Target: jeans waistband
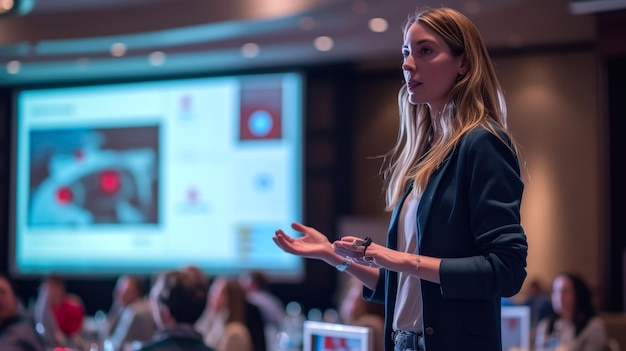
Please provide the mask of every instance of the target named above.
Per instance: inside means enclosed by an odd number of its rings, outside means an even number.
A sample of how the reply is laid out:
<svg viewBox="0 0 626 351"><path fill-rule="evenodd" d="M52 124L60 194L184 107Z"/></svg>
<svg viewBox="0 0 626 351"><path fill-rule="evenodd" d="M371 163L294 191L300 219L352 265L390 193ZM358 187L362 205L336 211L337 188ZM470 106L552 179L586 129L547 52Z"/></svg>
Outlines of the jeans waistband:
<svg viewBox="0 0 626 351"><path fill-rule="evenodd" d="M423 334L420 332L406 331L402 330L392 331L392 339L394 343L398 348L402 349L425 350L424 343Z"/></svg>

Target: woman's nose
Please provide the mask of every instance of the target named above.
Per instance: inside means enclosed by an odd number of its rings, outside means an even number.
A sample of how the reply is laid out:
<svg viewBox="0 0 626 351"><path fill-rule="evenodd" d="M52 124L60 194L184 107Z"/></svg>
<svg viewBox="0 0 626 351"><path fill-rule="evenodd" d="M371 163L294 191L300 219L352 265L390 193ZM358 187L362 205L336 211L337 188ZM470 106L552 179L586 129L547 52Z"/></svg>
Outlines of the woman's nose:
<svg viewBox="0 0 626 351"><path fill-rule="evenodd" d="M403 69L408 71L413 70L415 70L415 65L413 60L410 55L403 61L402 67Z"/></svg>

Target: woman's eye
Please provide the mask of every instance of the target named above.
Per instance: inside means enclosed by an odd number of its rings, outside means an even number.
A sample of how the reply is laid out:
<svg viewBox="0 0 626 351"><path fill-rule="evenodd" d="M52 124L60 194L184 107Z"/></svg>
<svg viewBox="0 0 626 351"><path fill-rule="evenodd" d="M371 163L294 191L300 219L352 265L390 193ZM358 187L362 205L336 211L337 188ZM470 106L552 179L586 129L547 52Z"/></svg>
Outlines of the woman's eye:
<svg viewBox="0 0 626 351"><path fill-rule="evenodd" d="M432 50L431 49L427 47L424 47L420 49L420 53L423 54L428 54L432 52Z"/></svg>
<svg viewBox="0 0 626 351"><path fill-rule="evenodd" d="M407 51L402 51L402 56L405 60L409 55L409 52Z"/></svg>

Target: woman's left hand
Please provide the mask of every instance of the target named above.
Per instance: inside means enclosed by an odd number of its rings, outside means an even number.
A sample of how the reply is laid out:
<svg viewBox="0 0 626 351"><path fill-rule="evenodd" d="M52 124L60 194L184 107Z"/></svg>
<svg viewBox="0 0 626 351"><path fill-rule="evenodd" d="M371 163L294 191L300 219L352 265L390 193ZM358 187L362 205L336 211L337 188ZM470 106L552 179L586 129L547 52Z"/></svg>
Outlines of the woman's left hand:
<svg viewBox="0 0 626 351"><path fill-rule="evenodd" d="M400 252L386 248L387 247L371 242L367 247L358 244L364 240L353 236L346 236L333 243L333 248L334 252L342 256L352 258L354 262L367 266L379 268L379 267L383 267L391 270L400 263L395 261L393 256L402 255Z"/></svg>

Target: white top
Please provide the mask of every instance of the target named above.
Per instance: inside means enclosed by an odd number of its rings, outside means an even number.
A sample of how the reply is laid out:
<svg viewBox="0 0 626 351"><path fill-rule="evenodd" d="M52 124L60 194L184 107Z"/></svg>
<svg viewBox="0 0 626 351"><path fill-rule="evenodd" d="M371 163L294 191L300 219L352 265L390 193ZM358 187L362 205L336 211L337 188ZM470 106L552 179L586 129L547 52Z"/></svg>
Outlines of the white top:
<svg viewBox="0 0 626 351"><path fill-rule="evenodd" d="M555 321L554 330L551 335L546 336L546 331L548 327L548 322L547 318L539 322L536 333L536 351L600 351L604 349L608 343L608 338L605 325L600 317L594 316L579 334L575 336L575 325L569 321L561 319Z"/></svg>
<svg viewBox="0 0 626 351"><path fill-rule="evenodd" d="M407 273L398 272L398 287L393 322L392 326L394 330L402 330L419 332L422 331L422 301L420 283L420 279ZM416 218L419 201L419 197L414 191L408 195L402 206L398 226L398 251L418 254L418 249L417 244L418 238Z"/></svg>

